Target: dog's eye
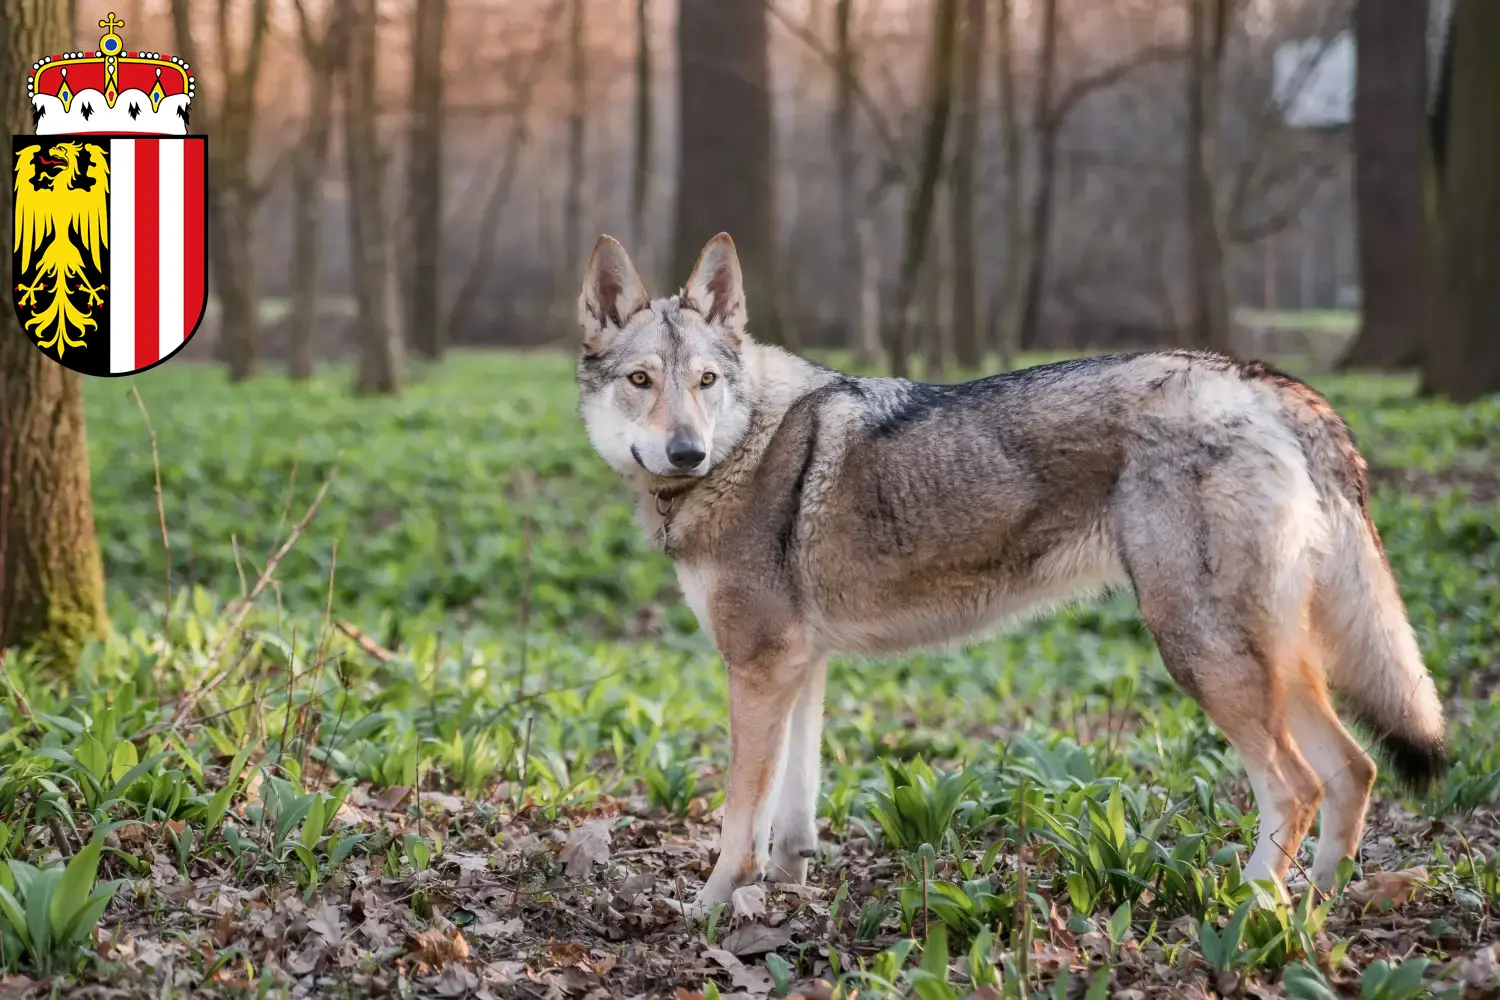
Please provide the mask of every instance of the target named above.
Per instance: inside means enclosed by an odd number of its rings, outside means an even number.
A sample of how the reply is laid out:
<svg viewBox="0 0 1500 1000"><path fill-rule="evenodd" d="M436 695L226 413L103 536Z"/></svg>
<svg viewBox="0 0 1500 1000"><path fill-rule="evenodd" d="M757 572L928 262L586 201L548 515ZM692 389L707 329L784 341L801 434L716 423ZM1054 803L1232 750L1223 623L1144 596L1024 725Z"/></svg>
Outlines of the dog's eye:
<svg viewBox="0 0 1500 1000"><path fill-rule="evenodd" d="M641 371L637 371L630 374L628 378L631 384L640 388L644 388L650 386L650 380L647 374Z"/></svg>
<svg viewBox="0 0 1500 1000"><path fill-rule="evenodd" d="M705 372L702 376L700 382L701 386L706 387L712 386L717 380L718 376L713 372Z"/></svg>

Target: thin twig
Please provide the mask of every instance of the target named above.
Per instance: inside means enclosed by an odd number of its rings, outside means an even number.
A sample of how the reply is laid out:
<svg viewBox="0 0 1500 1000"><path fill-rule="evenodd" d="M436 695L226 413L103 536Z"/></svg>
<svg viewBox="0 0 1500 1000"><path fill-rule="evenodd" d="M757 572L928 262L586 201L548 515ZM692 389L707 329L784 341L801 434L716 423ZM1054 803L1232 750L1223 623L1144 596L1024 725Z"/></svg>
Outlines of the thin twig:
<svg viewBox="0 0 1500 1000"><path fill-rule="evenodd" d="M168 530L164 512L162 481L157 438L147 410L136 386L131 386L130 393L138 406L148 431L151 447L155 480L154 489L159 521L165 556L165 612L163 632L169 634L172 609L171 578L172 574L172 558Z"/></svg>
<svg viewBox="0 0 1500 1000"><path fill-rule="evenodd" d="M291 550L320 507L337 473L338 465L337 460L302 518L293 528L285 542L268 561L255 586L247 596L240 601L232 613L233 620L210 654L205 670L211 670L218 661L232 636L238 633L253 603L267 587L278 564ZM216 688L228 675L228 670L211 676L184 695L172 717L171 723L174 727L182 722L202 698Z"/></svg>
<svg viewBox="0 0 1500 1000"><path fill-rule="evenodd" d="M4 648L0 648L0 674L8 688L21 714L33 728L39 728L34 715L25 696L15 684L5 665L6 656Z"/></svg>
<svg viewBox="0 0 1500 1000"><path fill-rule="evenodd" d="M56 846L64 858L71 858L74 853L71 843L60 823L55 813L50 813L47 818L46 823L53 837Z"/></svg>
<svg viewBox="0 0 1500 1000"><path fill-rule="evenodd" d="M521 701L528 669L531 581L532 571L531 548L532 520L532 495L529 476L523 470L522 481L525 498L523 521L523 578L518 613L520 652L520 669L517 683L516 700ZM525 732L519 779L519 799L512 794L513 811L517 811L524 802L529 768L529 757L534 718L534 713L528 710L525 726Z"/></svg>
<svg viewBox="0 0 1500 1000"><path fill-rule="evenodd" d="M1029 954L1031 946L1031 927L1026 868L1024 854L1027 843L1027 783L1023 780L1017 790L1020 802L1017 859L1017 906L1019 910L1016 923L1020 937L1019 945L1016 949L1018 956L1018 971L1022 984L1022 995L1026 994L1029 981Z"/></svg>
<svg viewBox="0 0 1500 1000"><path fill-rule="evenodd" d="M361 650L383 664L389 663L395 659L396 654L384 648L356 626L346 621L341 620L334 622L334 628L345 635L359 646Z"/></svg>
<svg viewBox="0 0 1500 1000"><path fill-rule="evenodd" d="M914 180L915 170L907 147L896 135L879 104L856 77L848 81L850 92L863 110L891 162L908 182ZM836 71L839 64L837 53L830 51L814 32L794 21L774 3L768 1L765 6L768 13L791 35Z"/></svg>

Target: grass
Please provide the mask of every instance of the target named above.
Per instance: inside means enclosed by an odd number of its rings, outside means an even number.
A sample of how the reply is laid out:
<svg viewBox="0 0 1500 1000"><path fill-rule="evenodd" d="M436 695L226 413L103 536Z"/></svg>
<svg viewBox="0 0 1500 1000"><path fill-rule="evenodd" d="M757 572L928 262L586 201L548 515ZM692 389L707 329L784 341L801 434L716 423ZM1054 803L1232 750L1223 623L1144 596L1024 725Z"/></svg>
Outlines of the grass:
<svg viewBox="0 0 1500 1000"><path fill-rule="evenodd" d="M1500 457L1500 401L1463 408L1414 400L1404 379L1326 377L1317 381L1349 419L1374 468L1374 517L1453 719L1457 764L1448 782L1416 801L1381 781L1362 860L1335 898L1282 905L1240 880L1238 865L1257 823L1239 762L1200 711L1173 688L1128 597L1070 610L965 649L915 654L876 665L836 660L830 674L820 849L810 891L751 894L694 926L659 901L695 893L711 862L727 743L723 672L660 556L644 547L623 488L589 449L576 413L570 361L552 355L460 354L421 375L401 400L354 400L343 371L302 386L273 377L229 387L216 369L173 364L133 380L155 423L170 557L163 548L148 433L136 403L118 382L91 382L86 393L96 508L116 632L59 679L12 651L0 728L0 889L0 971L54 985L157 995L586 994L813 994L808 979L875 996L1149 996L1279 990L1292 997L1446 995L1480 968L1500 897L1500 667L1500 508L1491 489Z"/></svg>

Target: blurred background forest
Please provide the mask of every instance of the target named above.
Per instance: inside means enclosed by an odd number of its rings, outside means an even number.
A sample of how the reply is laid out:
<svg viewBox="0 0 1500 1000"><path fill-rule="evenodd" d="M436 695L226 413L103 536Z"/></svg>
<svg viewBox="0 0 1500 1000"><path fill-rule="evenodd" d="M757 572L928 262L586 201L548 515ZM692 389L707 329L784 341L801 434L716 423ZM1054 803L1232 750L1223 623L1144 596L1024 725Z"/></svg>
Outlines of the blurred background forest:
<svg viewBox="0 0 1500 1000"><path fill-rule="evenodd" d="M361 354L361 384L376 392L400 385L404 355L435 359L447 345L568 344L578 277L599 231L624 239L658 294L675 286L707 236L729 229L747 262L757 335L802 347L844 347L902 373L915 363L930 376L1024 351L1207 346L1248 354L1297 353L1317 364L1413 365L1430 304L1424 183L1449 49L1447 2L1300 0L389 0L124 0L127 37L182 52L199 74L193 129L211 135L215 305L189 356L219 356L239 379L272 358L305 375L323 358ZM93 44L92 13L75 4L75 44ZM1363 304L1366 341L1350 350ZM1355 117L1361 102L1382 113Z"/></svg>

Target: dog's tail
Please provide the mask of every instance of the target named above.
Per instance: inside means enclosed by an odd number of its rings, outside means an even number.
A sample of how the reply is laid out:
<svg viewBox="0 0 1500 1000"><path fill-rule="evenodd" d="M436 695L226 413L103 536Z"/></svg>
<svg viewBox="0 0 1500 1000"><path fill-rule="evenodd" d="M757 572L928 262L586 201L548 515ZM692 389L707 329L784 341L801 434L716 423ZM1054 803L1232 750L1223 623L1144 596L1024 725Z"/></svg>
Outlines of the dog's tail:
<svg viewBox="0 0 1500 1000"><path fill-rule="evenodd" d="M1449 760L1443 707L1419 648L1369 510L1366 466L1351 432L1326 399L1310 387L1265 365L1249 364L1245 372L1274 386L1292 429L1300 440L1327 519L1328 537L1314 576L1313 619L1330 685L1372 731L1393 770L1407 786L1420 791L1444 774Z"/></svg>
<svg viewBox="0 0 1500 1000"><path fill-rule="evenodd" d="M1330 684L1377 739L1384 756L1400 780L1414 791L1422 791L1444 774L1449 760L1443 708L1433 681L1425 665L1366 502L1361 461L1358 505L1343 497L1325 505L1333 520L1328 547L1316 570L1313 619L1320 641Z"/></svg>

